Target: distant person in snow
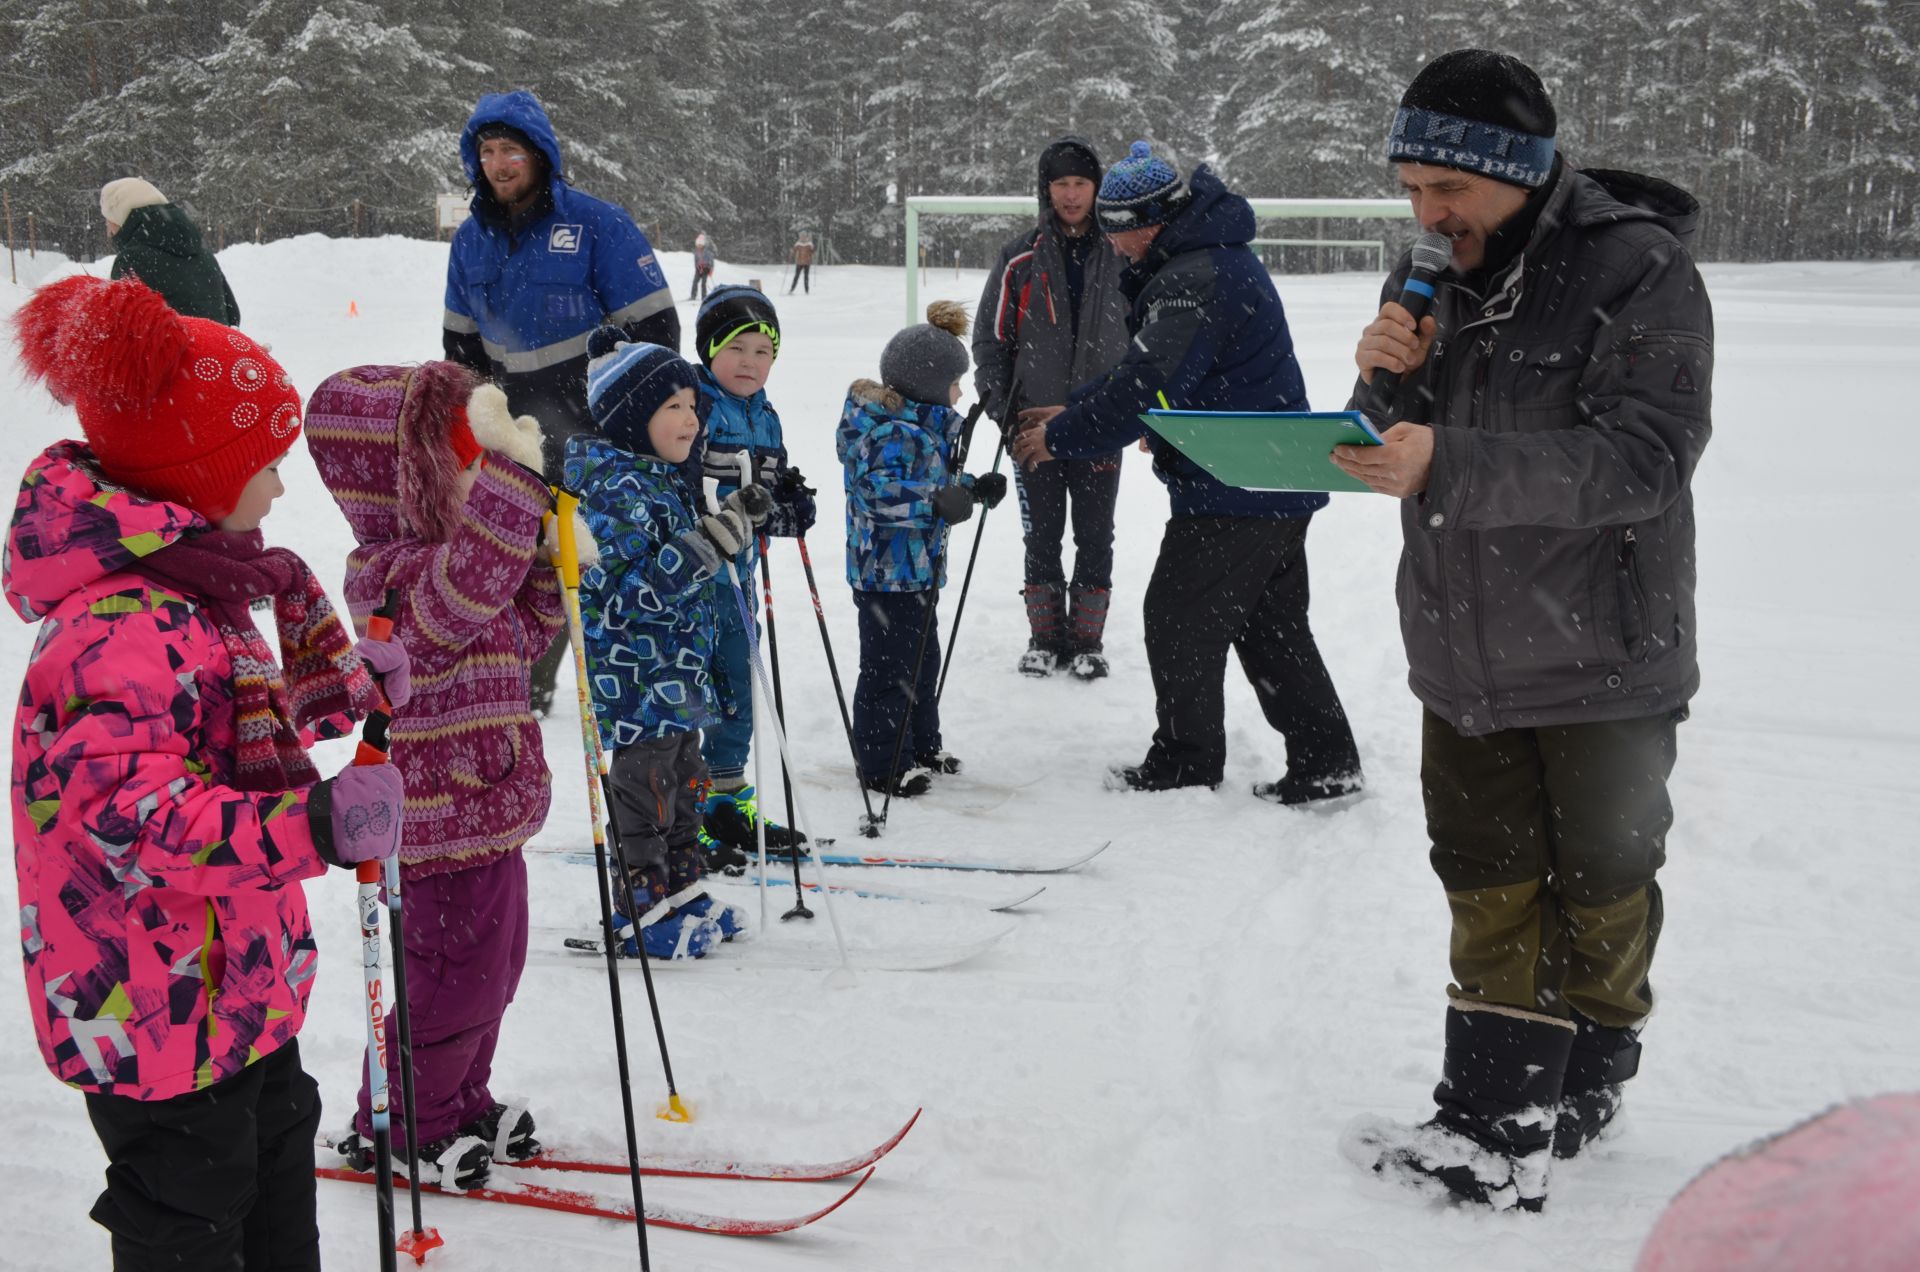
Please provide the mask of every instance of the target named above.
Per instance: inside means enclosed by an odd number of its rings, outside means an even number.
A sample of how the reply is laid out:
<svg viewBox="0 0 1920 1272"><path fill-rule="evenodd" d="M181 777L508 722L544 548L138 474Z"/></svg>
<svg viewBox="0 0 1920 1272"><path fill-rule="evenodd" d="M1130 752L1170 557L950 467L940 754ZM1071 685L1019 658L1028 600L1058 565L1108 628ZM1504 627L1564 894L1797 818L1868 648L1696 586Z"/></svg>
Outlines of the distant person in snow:
<svg viewBox="0 0 1920 1272"><path fill-rule="evenodd" d="M131 274L159 293L177 313L237 327L241 311L215 257L206 246L203 235L183 209L171 203L157 188L141 178L129 177L108 182L101 189L101 211L117 255L108 277L115 280Z"/></svg>
<svg viewBox="0 0 1920 1272"><path fill-rule="evenodd" d="M1437 1113L1418 1128L1365 1119L1348 1130L1347 1155L1384 1175L1496 1208L1542 1208L1551 1158L1574 1156L1609 1123L1640 1060L1639 1029L1655 1003L1648 975L1663 916L1657 872L1673 815L1667 792L1679 724L1697 687L1692 475L1709 437L1714 325L1706 290L1687 248L1700 205L1663 180L1576 167L1556 150L1557 114L1536 72L1505 54L1460 49L1430 62L1404 94L1386 148L1421 226L1452 239L1452 258L1420 323L1399 303L1412 263L1403 257L1358 345L1354 405L1386 424L1384 446L1336 448L1341 468L1400 501L1404 544L1397 589L1412 689L1423 705L1422 782L1432 862L1452 909L1451 985ZM1373 391L1382 371L1404 377L1388 402Z"/></svg>
<svg viewBox="0 0 1920 1272"><path fill-rule="evenodd" d="M1360 762L1348 720L1309 626L1305 538L1312 513L1327 504L1326 494L1244 490L1225 485L1144 427L1140 416L1150 409L1269 411L1306 409L1306 392L1281 301L1269 275L1247 246L1255 231L1253 209L1203 165L1187 180L1140 141L1104 177L1095 207L1107 241L1128 263L1121 276L1132 339L1125 356L1109 373L1070 392L1067 404L1025 407L1012 453L1024 467L1107 454L1146 435L1157 475L1168 486L1172 511L1144 602L1145 640L1159 723L1145 759L1110 771L1109 787L1140 792L1220 784L1226 757L1224 681L1228 651L1235 650L1268 722L1285 737L1289 768L1280 780L1255 785L1255 795L1298 807L1353 795L1361 788Z"/></svg>
<svg viewBox="0 0 1920 1272"><path fill-rule="evenodd" d="M803 231L791 249L790 258L794 266L794 273L789 289L789 295L804 284L805 292L810 295L810 279L811 267L816 251L810 232Z"/></svg>
<svg viewBox="0 0 1920 1272"><path fill-rule="evenodd" d="M473 185L472 216L457 229L450 250L444 321L445 356L490 378L507 392L512 413L537 417L545 438L545 473L551 479L558 474L566 437L594 431L586 400L587 339L603 323L619 327L633 339L677 349L681 330L669 286L646 237L624 209L577 191L567 182L559 145L546 113L532 93L518 91L482 96L460 137L463 168ZM546 715L567 642L563 634L534 668L532 701L535 714Z"/></svg>
<svg viewBox="0 0 1920 1272"><path fill-rule="evenodd" d="M704 300L707 295L716 264L716 256L713 244L705 233L701 232L696 235L693 257L694 277L688 300Z"/></svg>
<svg viewBox="0 0 1920 1272"><path fill-rule="evenodd" d="M1103 168L1089 142L1069 135L1048 145L1039 158L1039 226L1020 233L1004 247L982 293L973 340L976 391L1004 430L1013 427L1022 408L1065 405L1070 391L1104 375L1126 355L1128 304L1119 284L1125 260L1108 250L1093 209ZM1124 445L1102 454L1015 469L1025 538L1024 595L1031 639L1017 666L1023 674L1042 678L1063 667L1081 681L1105 677L1104 630L1111 599L1114 523ZM1070 507L1076 552L1071 587L1062 565L1062 546Z"/></svg>

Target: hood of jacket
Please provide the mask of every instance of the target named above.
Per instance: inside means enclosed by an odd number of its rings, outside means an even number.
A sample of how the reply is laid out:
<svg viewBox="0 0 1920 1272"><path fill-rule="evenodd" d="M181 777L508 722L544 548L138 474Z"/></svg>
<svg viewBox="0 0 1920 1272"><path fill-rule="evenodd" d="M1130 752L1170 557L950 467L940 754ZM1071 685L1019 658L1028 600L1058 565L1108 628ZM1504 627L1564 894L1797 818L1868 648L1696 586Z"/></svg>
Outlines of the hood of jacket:
<svg viewBox="0 0 1920 1272"><path fill-rule="evenodd" d="M520 89L505 93L489 93L481 97L461 134L460 148L463 164L468 180L478 188L485 188L479 160L477 134L483 126L496 123L506 124L526 134L546 159L551 177L564 180L566 175L558 139L544 110L532 93Z"/></svg>
<svg viewBox="0 0 1920 1272"><path fill-rule="evenodd" d="M1077 151L1084 155L1096 170L1102 169L1098 156L1090 141L1077 135L1069 134L1058 138L1044 148L1036 162L1036 172L1040 215L1043 222L1052 223L1054 219L1048 179L1044 176L1050 159L1065 151ZM1091 229L1096 233L1100 233L1098 219L1090 210Z"/></svg>
<svg viewBox="0 0 1920 1272"><path fill-rule="evenodd" d="M74 594L192 532L209 529L209 522L185 506L137 495L111 483L98 470L89 447L75 440L56 443L30 464L22 480L4 556L4 586L9 604L25 621L37 622Z"/></svg>
<svg viewBox="0 0 1920 1272"><path fill-rule="evenodd" d="M203 235L184 209L171 203L134 208L112 241L118 251L135 243L175 257L193 258L207 251Z"/></svg>
<svg viewBox="0 0 1920 1272"><path fill-rule="evenodd" d="M917 425L939 439L950 441L949 435L963 418L958 411L949 406L914 401L878 381L862 378L851 383L838 431L842 444L878 423L889 420Z"/></svg>
<svg viewBox="0 0 1920 1272"><path fill-rule="evenodd" d="M1650 220L1660 225L1687 247L1699 229L1701 203L1684 189L1658 178L1625 171L1602 169L1577 169L1571 174L1576 179L1569 183L1568 199L1563 216L1566 223L1580 227L1627 220Z"/></svg>
<svg viewBox="0 0 1920 1272"><path fill-rule="evenodd" d="M362 548L406 537L441 543L450 537L459 520L463 500L458 487L459 464L448 435L455 419L462 417L477 380L471 371L451 362L437 361L415 366L372 365L353 368L327 378L307 403L306 437L314 462Z"/></svg>

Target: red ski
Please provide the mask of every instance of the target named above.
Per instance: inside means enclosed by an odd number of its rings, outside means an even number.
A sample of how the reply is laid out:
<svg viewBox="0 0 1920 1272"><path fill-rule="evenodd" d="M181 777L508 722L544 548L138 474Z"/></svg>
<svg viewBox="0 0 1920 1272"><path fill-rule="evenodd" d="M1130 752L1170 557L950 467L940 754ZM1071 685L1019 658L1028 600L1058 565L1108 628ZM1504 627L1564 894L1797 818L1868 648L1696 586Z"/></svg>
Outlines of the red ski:
<svg viewBox="0 0 1920 1272"><path fill-rule="evenodd" d="M832 1163L786 1163L644 1154L640 1159L641 1174L651 1176L752 1180L757 1181L825 1181L839 1179L872 1166L896 1147L916 1123L921 1111L917 1109L904 1125L880 1145L855 1157ZM511 1165L517 1169L538 1169L625 1176L630 1172L627 1162L569 1159L545 1152L539 1156Z"/></svg>
<svg viewBox="0 0 1920 1272"><path fill-rule="evenodd" d="M447 1196L530 1207L628 1222L634 1221L634 1207L585 1192L516 1181L506 1181L500 1186L457 1192L422 1183L422 1190ZM857 1193L873 1174L872 1168L829 1205L809 1214L789 1218L760 1220L714 1215L672 1207L648 1206L645 1213L647 1225L728 1236L765 1236L788 1232L809 1225L828 1215ZM318 1167L315 1174L321 1178L372 1185L375 1174L342 1167Z"/></svg>

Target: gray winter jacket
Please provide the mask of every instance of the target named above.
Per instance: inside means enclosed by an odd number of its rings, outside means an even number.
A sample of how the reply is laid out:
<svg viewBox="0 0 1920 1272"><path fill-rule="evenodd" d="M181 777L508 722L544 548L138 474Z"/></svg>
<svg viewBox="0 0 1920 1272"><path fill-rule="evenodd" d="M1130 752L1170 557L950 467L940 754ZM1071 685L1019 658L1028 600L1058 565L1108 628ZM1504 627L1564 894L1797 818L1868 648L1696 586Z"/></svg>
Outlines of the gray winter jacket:
<svg viewBox="0 0 1920 1272"><path fill-rule="evenodd" d="M1402 502L1404 546L1396 590L1412 689L1426 706L1469 736L1510 728L1637 718L1677 709L1697 690L1694 523L1690 480L1709 437L1714 324L1707 292L1686 248L1699 212L1692 196L1654 178L1566 166L1517 260L1480 296L1446 275L1434 301L1438 334L1425 365L1403 385L1397 417L1434 424L1435 452L1426 492ZM1397 299L1410 264L1404 258L1381 296Z"/></svg>
<svg viewBox="0 0 1920 1272"><path fill-rule="evenodd" d="M1007 244L989 277L977 311L972 350L976 366L976 392L987 405L987 414L1006 427L1022 407L1066 404L1070 390L1101 377L1121 360L1128 348L1128 304L1119 287L1123 263L1103 242L1097 242L1086 260L1076 334L1059 234L1051 207L1043 205L1040 225ZM1017 401L1008 402L1017 362L1019 379Z"/></svg>

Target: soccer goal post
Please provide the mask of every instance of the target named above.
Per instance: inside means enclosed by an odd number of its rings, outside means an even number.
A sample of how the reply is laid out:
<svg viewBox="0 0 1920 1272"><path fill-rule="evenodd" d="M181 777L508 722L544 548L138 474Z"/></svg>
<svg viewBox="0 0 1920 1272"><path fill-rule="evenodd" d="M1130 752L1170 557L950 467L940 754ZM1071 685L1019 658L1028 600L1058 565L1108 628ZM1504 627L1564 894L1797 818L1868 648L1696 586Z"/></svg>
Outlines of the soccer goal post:
<svg viewBox="0 0 1920 1272"><path fill-rule="evenodd" d="M904 228L904 259L906 278L906 317L909 325L921 319L919 300L919 220L922 215L961 216L1034 214L1036 207L1035 197L1027 196L909 196L905 201ZM1406 199L1270 198L1249 198L1257 221L1301 219L1382 220L1404 220L1412 218L1411 206ZM1356 240L1313 240L1328 246L1359 246ZM1305 244L1306 240L1289 238L1284 242Z"/></svg>

